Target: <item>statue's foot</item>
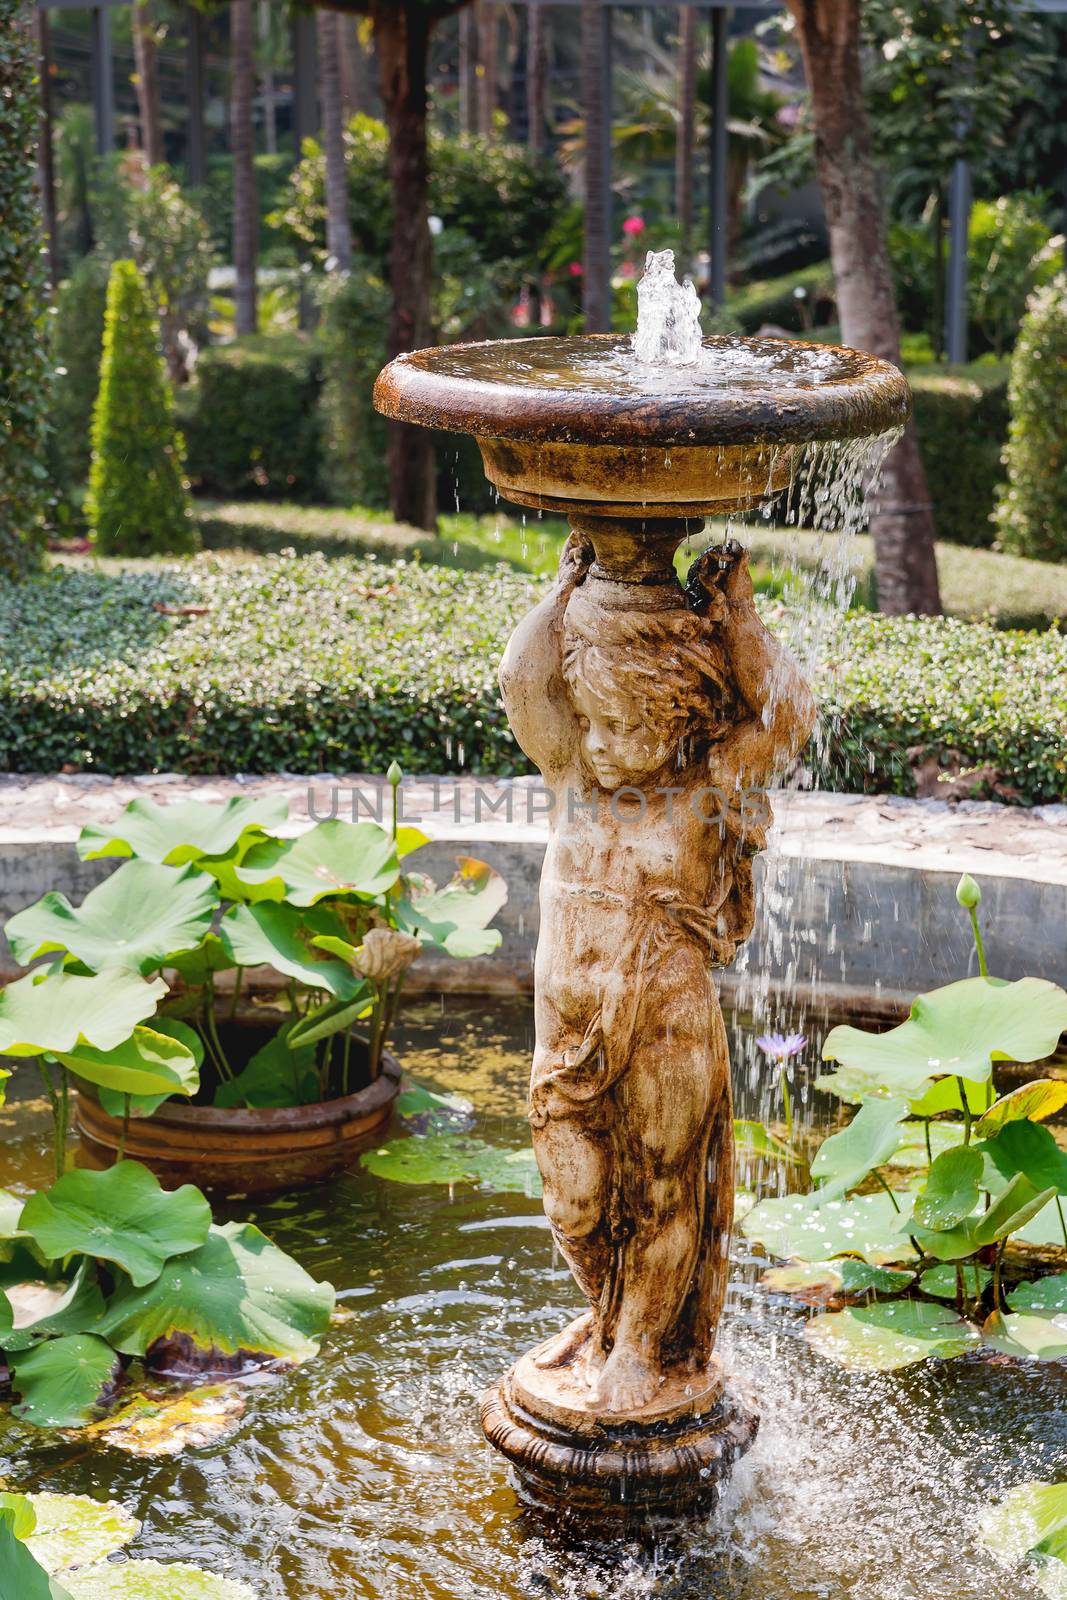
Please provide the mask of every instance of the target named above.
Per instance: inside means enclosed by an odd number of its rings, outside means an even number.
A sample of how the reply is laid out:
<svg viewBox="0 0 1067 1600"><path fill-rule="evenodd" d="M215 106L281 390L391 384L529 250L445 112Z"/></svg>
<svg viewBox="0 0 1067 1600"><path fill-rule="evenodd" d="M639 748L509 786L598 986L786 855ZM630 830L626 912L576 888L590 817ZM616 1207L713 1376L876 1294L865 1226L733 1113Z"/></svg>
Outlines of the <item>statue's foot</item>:
<svg viewBox="0 0 1067 1600"><path fill-rule="evenodd" d="M531 1357L534 1367L547 1371L570 1366L585 1354L584 1347L589 1343L592 1317L588 1312L579 1317L533 1352Z"/></svg>
<svg viewBox="0 0 1067 1600"><path fill-rule="evenodd" d="M607 1413L625 1415L640 1411L653 1400L662 1384L663 1376L655 1364L642 1352L622 1344L616 1344L603 1366L592 1388L592 1399L597 1408Z"/></svg>

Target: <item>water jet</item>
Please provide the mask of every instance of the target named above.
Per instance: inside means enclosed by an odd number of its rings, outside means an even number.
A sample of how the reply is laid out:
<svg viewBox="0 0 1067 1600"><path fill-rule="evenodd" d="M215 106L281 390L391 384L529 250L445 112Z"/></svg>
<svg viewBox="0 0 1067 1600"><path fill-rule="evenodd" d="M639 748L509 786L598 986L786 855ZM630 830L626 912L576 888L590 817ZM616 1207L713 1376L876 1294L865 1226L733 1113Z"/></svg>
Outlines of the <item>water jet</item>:
<svg viewBox="0 0 1067 1600"><path fill-rule="evenodd" d="M516 628L501 665L501 688L513 733L556 798L541 885L530 1118L551 1229L590 1308L518 1361L484 1398L483 1430L513 1465L523 1499L582 1517L630 1522L707 1507L759 1426L753 1407L729 1384L713 1351L726 1287L733 1200L733 1129L728 1049L712 971L729 963L753 927L752 858L764 845L770 813L765 790L808 741L816 710L799 668L758 617L744 549L731 539L704 552L682 586L672 566L677 547L707 515L731 515L787 491L811 445L887 435L905 424L911 403L906 380L893 365L853 350L788 340L701 337L694 291L676 283L669 251L647 262L637 334L510 340L424 350L396 358L377 378L375 404L387 417L476 436L487 476L505 499L570 518L557 587Z"/></svg>

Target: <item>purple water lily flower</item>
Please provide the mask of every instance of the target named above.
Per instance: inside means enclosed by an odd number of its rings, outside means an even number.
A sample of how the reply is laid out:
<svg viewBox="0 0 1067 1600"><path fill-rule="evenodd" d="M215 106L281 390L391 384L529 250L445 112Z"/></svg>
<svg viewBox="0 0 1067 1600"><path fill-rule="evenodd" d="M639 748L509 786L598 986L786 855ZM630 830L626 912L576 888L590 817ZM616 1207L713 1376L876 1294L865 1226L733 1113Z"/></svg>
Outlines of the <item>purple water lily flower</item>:
<svg viewBox="0 0 1067 1600"><path fill-rule="evenodd" d="M787 1034L772 1033L757 1037L756 1045L769 1057L780 1064L800 1054L806 1046L807 1041L804 1035L797 1033Z"/></svg>

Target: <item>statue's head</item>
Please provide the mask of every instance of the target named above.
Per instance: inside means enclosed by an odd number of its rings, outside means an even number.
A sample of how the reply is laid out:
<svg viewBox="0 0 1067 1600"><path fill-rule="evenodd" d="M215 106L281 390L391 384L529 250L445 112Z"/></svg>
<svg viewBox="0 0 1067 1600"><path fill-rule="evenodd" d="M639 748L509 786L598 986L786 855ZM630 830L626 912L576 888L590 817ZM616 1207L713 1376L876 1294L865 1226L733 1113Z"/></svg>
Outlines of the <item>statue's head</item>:
<svg viewBox="0 0 1067 1600"><path fill-rule="evenodd" d="M727 730L735 702L728 671L712 626L683 605L666 609L626 609L603 605L595 592L600 586L588 582L573 590L564 616L563 674L580 725L582 763L598 786L608 790L645 784L658 777L666 784Z"/></svg>

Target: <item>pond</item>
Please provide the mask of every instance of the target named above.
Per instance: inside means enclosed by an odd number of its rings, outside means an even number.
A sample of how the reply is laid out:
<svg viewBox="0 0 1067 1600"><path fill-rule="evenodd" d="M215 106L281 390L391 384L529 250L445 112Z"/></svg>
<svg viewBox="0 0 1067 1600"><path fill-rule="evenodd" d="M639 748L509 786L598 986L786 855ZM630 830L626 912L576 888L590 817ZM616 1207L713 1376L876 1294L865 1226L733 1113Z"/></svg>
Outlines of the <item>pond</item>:
<svg viewBox="0 0 1067 1600"><path fill-rule="evenodd" d="M579 1294L556 1255L536 1197L392 1183L358 1170L333 1184L231 1212L254 1220L314 1273L334 1281L344 1315L315 1363L246 1387L246 1415L228 1440L172 1458L140 1459L67 1436L50 1439L5 1417L1 1450L9 1485L117 1498L144 1520L137 1555L195 1563L249 1582L262 1600L792 1600L1028 1600L1029 1592L973 1546L973 1521L990 1499L1017 1482L1067 1477L1067 1366L972 1357L882 1377L852 1376L822 1361L801 1337L803 1317L756 1286L761 1265L735 1240L735 1279L720 1348L756 1394L761 1431L715 1514L651 1545L621 1544L567 1548L518 1507L501 1459L483 1442L478 1423L478 1395L523 1349L563 1324L579 1307ZM529 1142L522 1108L532 1032L527 1002L459 999L410 1006L396 1044L412 1076L436 1089L461 1092L474 1101L481 1138L517 1150ZM22 1072L6 1114L0 1183L21 1190L48 1179L48 1119ZM735 1019L733 1045L740 1115L759 1116L750 1029Z"/></svg>

